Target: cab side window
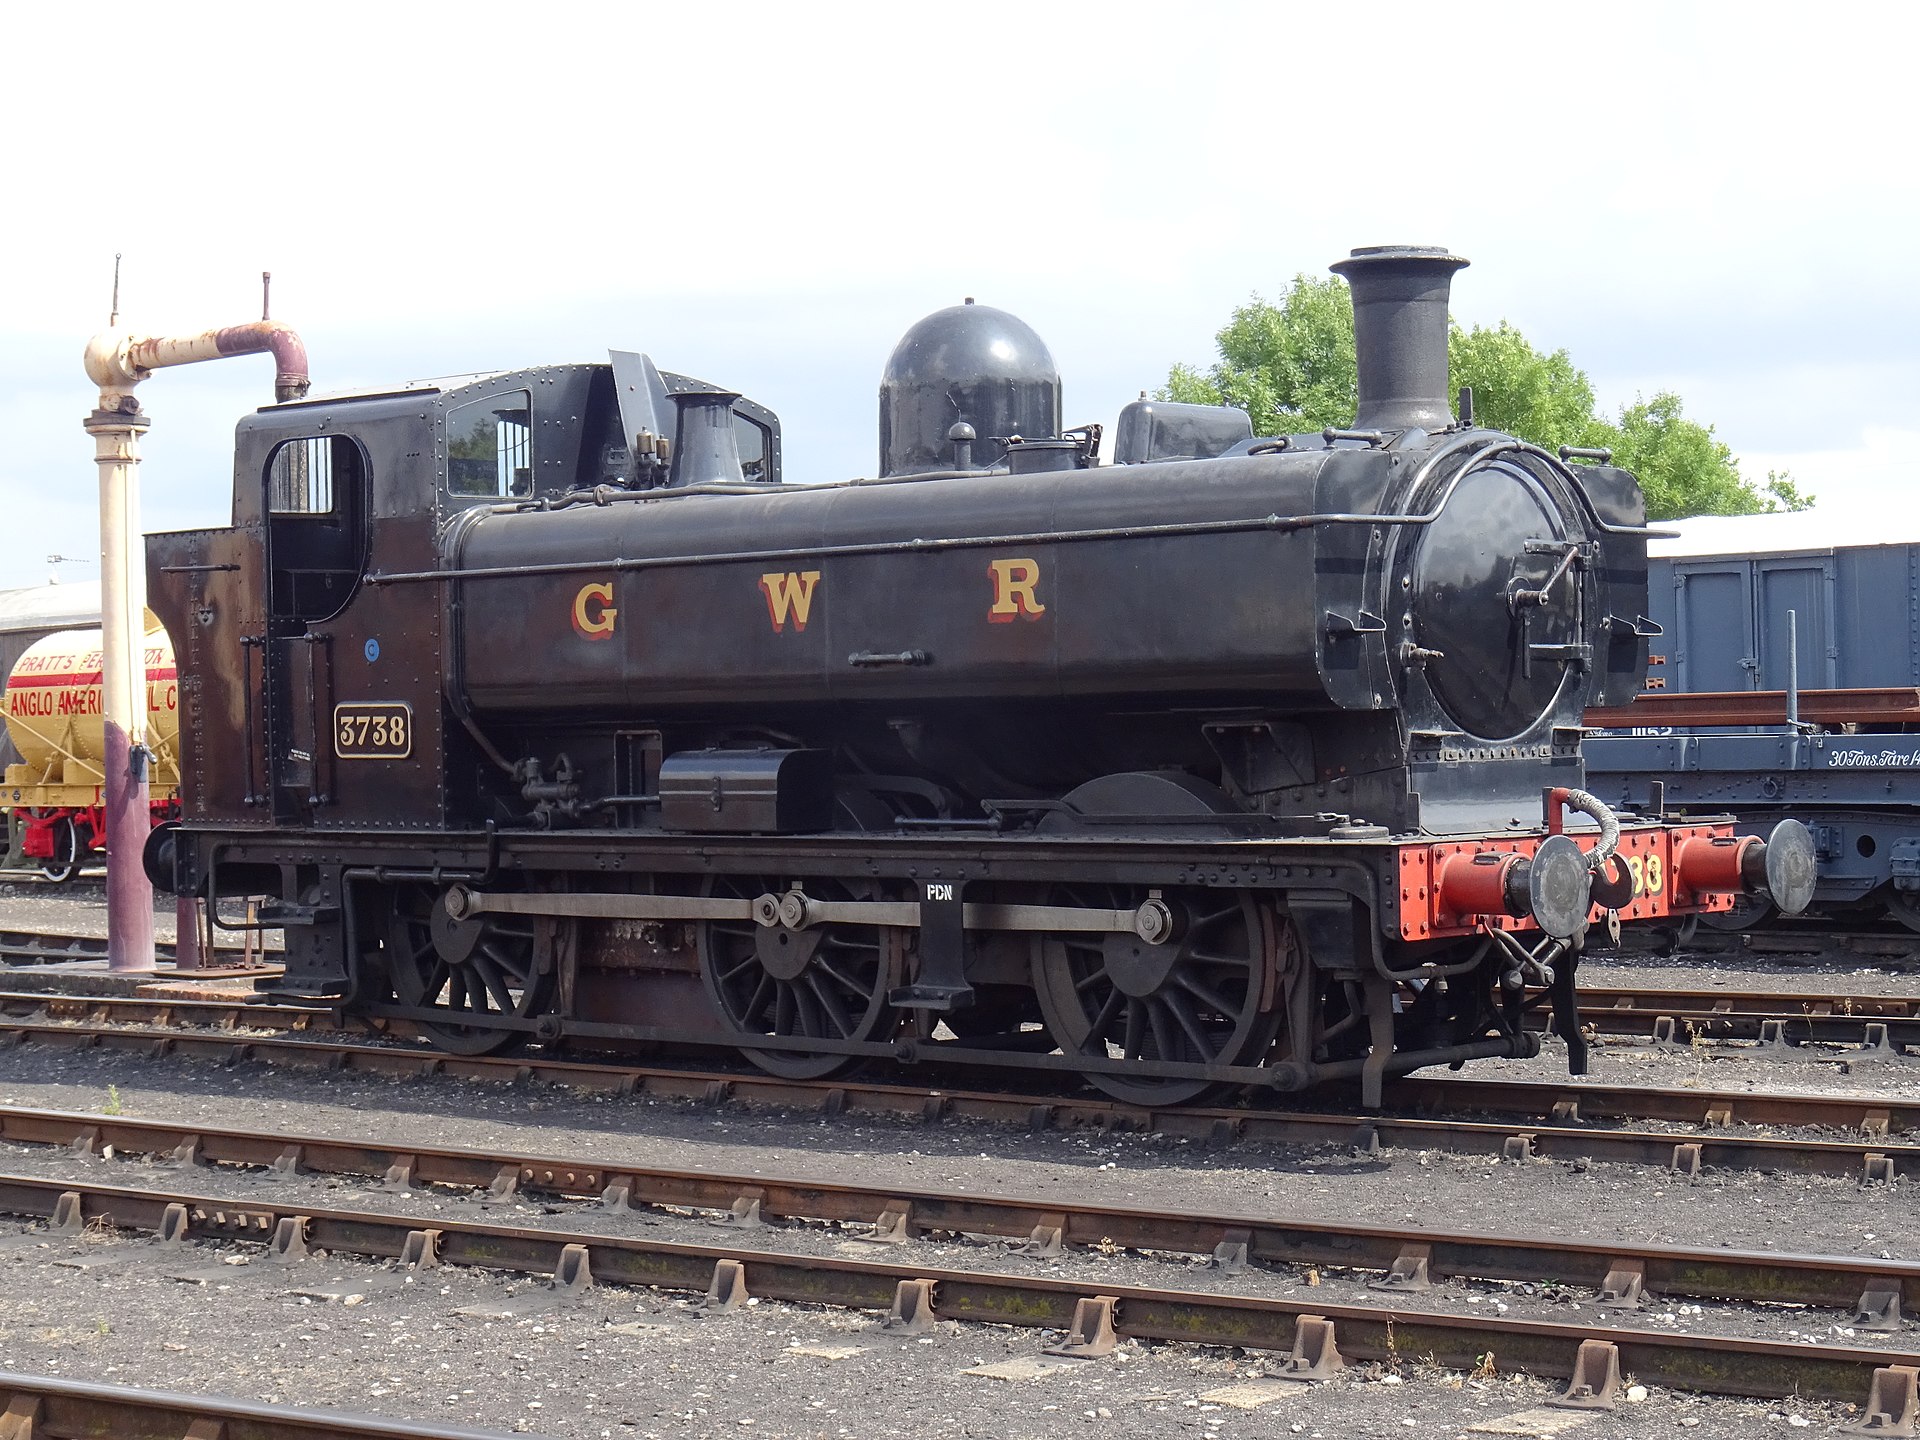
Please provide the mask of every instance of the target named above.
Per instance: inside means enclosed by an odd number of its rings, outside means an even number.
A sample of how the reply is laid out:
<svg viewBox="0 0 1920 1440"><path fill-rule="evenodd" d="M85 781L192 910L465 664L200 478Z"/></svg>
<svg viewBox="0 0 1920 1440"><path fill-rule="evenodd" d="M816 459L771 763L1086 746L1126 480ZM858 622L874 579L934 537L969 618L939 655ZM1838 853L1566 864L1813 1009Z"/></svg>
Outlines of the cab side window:
<svg viewBox="0 0 1920 1440"><path fill-rule="evenodd" d="M766 427L736 411L733 416L733 426L744 479L749 482L762 482L769 478L768 469L769 433Z"/></svg>
<svg viewBox="0 0 1920 1440"><path fill-rule="evenodd" d="M352 437L335 434L290 438L275 445L266 466L267 551L272 619L276 625L302 625L337 614L356 590L364 567L368 538L365 520L370 468L366 454Z"/></svg>
<svg viewBox="0 0 1920 1440"><path fill-rule="evenodd" d="M268 471L269 512L275 515L329 516L334 512L335 468L339 466L343 483L351 486L357 479L359 453L356 447L340 436L302 438L281 443L273 452Z"/></svg>
<svg viewBox="0 0 1920 1440"><path fill-rule="evenodd" d="M533 487L530 393L521 391L497 395L453 409L447 415L448 490L455 495L520 498L531 495Z"/></svg>

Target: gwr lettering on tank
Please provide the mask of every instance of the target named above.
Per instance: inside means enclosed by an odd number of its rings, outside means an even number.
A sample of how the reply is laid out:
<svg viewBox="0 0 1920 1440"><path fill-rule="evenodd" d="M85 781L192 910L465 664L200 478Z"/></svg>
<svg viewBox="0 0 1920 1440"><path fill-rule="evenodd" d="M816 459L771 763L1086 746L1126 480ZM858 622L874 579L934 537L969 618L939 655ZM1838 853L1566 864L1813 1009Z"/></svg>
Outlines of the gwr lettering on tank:
<svg viewBox="0 0 1920 1440"><path fill-rule="evenodd" d="M1017 618L1030 621L1037 620L1045 613L1046 607L1037 599L1037 589L1041 576L1039 561L1029 558L992 559L988 566L993 588L993 600L987 616L990 623L1010 623Z"/></svg>
<svg viewBox="0 0 1920 1440"><path fill-rule="evenodd" d="M618 611L612 604L614 592L612 581L590 583L582 587L574 598L571 614L573 626L577 633L587 640L603 640L611 637L615 630Z"/></svg>
<svg viewBox="0 0 1920 1440"><path fill-rule="evenodd" d="M991 560L988 565L991 588L991 600L987 616L990 623L1010 623L1017 619L1031 621L1040 619L1048 608L1037 596L1042 577L1040 562L1032 558L1021 557ZM821 578L820 570L796 572L768 572L761 575L758 583L775 633L784 633L790 622L795 632L804 632L810 619L812 603Z"/></svg>
<svg viewBox="0 0 1920 1440"><path fill-rule="evenodd" d="M765 599L773 628L776 633L784 632L790 619L796 632L804 632L809 621L812 601L822 573L817 570L799 572L768 572L760 576L759 588Z"/></svg>

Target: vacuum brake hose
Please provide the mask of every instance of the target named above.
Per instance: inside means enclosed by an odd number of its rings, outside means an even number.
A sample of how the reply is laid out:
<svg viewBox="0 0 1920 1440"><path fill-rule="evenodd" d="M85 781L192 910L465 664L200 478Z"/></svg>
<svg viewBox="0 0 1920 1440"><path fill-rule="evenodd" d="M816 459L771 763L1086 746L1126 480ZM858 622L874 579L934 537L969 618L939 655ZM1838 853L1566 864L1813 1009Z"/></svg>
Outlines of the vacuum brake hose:
<svg viewBox="0 0 1920 1440"><path fill-rule="evenodd" d="M1620 836L1619 820L1607 805L1594 795L1581 789L1567 788L1557 792L1562 803L1567 807L1594 819L1600 827L1599 839L1587 856L1587 862L1589 871L1599 871L1614 855Z"/></svg>

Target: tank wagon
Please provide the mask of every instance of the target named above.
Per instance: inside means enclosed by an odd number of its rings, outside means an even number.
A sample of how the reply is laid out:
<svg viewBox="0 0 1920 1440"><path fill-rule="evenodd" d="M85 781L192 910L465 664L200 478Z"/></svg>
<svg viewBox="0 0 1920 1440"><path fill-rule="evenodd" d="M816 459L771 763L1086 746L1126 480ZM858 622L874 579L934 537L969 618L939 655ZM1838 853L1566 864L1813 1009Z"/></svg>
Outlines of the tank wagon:
<svg viewBox="0 0 1920 1440"><path fill-rule="evenodd" d="M70 584L48 584L0 592L0 674L11 674L14 665L27 649L48 635L62 630L97 627L100 621L99 587L95 581ZM0 725L0 769L20 762L21 756L4 727Z"/></svg>
<svg viewBox="0 0 1920 1440"><path fill-rule="evenodd" d="M1642 696L1626 707L1590 717L1613 728L1587 745L1594 790L1621 803L1646 800L1657 786L1670 809L1736 815L1742 833L1763 833L1788 814L1806 821L1815 840L1818 876L1813 908L1853 920L1889 917L1920 930L1920 532L1896 517L1862 544L1858 526L1815 514L1714 517L1678 522L1676 535L1651 543L1649 612L1662 629ZM1759 896L1713 922L1746 927L1770 921L1773 909Z"/></svg>
<svg viewBox="0 0 1920 1440"><path fill-rule="evenodd" d="M1099 464L1099 428L1062 429L1059 377L1040 337L1010 314L968 303L926 317L898 344L881 381L879 475L823 485L786 483L778 418L730 390L661 370L642 354L264 408L238 425L233 527L149 537L149 597L179 641L187 814L148 845L149 873L177 893L272 896L259 923L286 928L288 968L272 994L421 1023L449 1050L486 1051L519 1040L734 1047L773 1073L818 1078L857 1061L949 1061L1074 1073L1123 1100L1175 1104L1233 1084L1280 1092L1354 1076L1371 1104L1392 1072L1536 1049L1522 1019L1531 983L1571 1016L1578 957L1615 922L1698 914L1761 887L1790 909L1804 900L1805 832L1736 841L1728 824L1613 813L1583 791L1582 710L1638 692L1646 654L1644 506L1630 474L1554 455L1451 414L1445 369L1449 281L1463 261L1440 250L1386 246L1340 261L1355 301L1361 401L1352 429L1254 438L1243 412L1142 402L1121 415L1113 464Z"/></svg>
<svg viewBox="0 0 1920 1440"><path fill-rule="evenodd" d="M43 587L0 594L0 664L7 677L0 710L0 806L7 814L7 842L0 869L38 869L49 881L66 882L85 864L102 858L105 829L101 803L104 780L98 587L85 584ZM177 693L171 641L151 614L145 641L151 750L149 776L151 808L155 825L179 816L176 763Z"/></svg>

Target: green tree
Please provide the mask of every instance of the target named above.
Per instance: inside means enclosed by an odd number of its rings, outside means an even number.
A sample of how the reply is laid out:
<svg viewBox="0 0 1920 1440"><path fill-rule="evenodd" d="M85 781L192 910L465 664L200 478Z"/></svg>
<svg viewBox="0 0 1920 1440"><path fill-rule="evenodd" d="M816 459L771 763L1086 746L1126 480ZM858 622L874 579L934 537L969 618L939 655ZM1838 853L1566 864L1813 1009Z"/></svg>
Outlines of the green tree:
<svg viewBox="0 0 1920 1440"><path fill-rule="evenodd" d="M1496 327L1450 328L1449 351L1452 384L1473 389L1476 422L1551 449L1559 444L1612 449L1615 461L1639 475L1652 518L1807 509L1815 502L1786 473L1772 472L1761 486L1743 477L1730 450L1712 430L1684 416L1681 399L1667 391L1623 407L1614 421L1599 415L1590 381L1564 349L1544 354L1504 320ZM1308 433L1351 424L1357 398L1352 309L1344 281L1300 274L1277 305L1253 296L1215 337L1220 359L1207 369L1175 364L1159 398L1190 403L1230 405L1248 411L1256 435Z"/></svg>
<svg viewBox="0 0 1920 1440"><path fill-rule="evenodd" d="M1562 444L1589 447L1609 444L1608 426L1595 416L1595 399L1589 380L1563 349L1544 356L1519 331L1504 320L1496 327L1465 330L1455 323L1450 329L1449 354L1452 385L1473 390L1475 422L1549 448Z"/></svg>
<svg viewBox="0 0 1920 1440"><path fill-rule="evenodd" d="M1607 445L1614 453L1614 462L1632 471L1641 482L1651 518L1668 519L1691 515L1728 515L1808 510L1816 497L1801 491L1787 472L1771 471L1760 486L1743 476L1731 449L1716 437L1713 427L1687 419L1679 396L1665 391L1622 407Z"/></svg>
<svg viewBox="0 0 1920 1440"><path fill-rule="evenodd" d="M1716 438L1712 429L1685 418L1678 395L1662 391L1649 399L1639 399L1622 409L1611 445L1616 462L1633 471L1640 481L1650 514L1662 518L1685 514L1726 515L1752 513L1762 508L1750 484L1742 479L1730 448Z"/></svg>
<svg viewBox="0 0 1920 1440"><path fill-rule="evenodd" d="M1160 398L1191 403L1230 405L1248 411L1256 434L1302 433L1351 424L1357 390L1353 315L1345 283L1336 277L1319 279L1300 273L1278 306L1256 297L1234 311L1231 322L1215 336L1221 360L1204 373L1192 367L1175 365Z"/></svg>

